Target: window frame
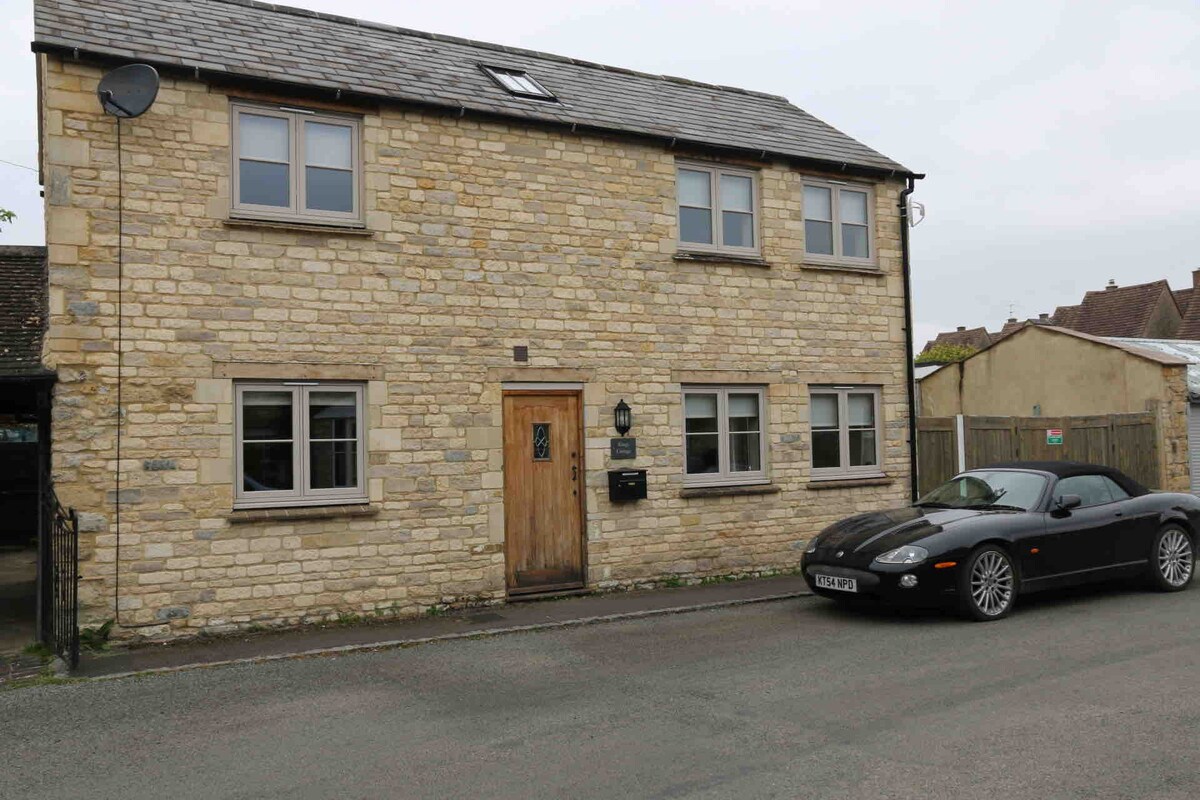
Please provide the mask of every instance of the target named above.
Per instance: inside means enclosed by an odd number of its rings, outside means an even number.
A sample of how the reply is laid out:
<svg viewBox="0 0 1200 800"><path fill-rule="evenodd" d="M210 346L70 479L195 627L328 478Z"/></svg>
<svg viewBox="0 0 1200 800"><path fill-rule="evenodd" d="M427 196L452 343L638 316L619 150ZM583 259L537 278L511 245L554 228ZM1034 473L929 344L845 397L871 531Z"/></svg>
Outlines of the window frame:
<svg viewBox="0 0 1200 800"><path fill-rule="evenodd" d="M1057 479L1051 492L1050 505L1052 511L1064 493L1059 490L1063 483L1083 478L1098 478L1110 498L1104 502L1089 504L1084 504L1078 507L1082 509L1091 508L1097 508L1129 499L1130 495L1110 478L1100 473L1082 473L1084 474L1072 475ZM1112 493L1114 488L1121 492L1123 496L1119 498Z"/></svg>
<svg viewBox="0 0 1200 800"><path fill-rule="evenodd" d="M337 381L235 381L234 388L234 509L336 505L368 502L368 485L365 472L367 463L366 408L366 388L364 383ZM249 391L292 392L292 456L294 487L290 490L249 492L244 489L243 468L243 395ZM322 391L342 391L355 393L357 458L356 470L357 480L355 487L324 489L308 489L311 478L309 418L309 394Z"/></svg>
<svg viewBox="0 0 1200 800"><path fill-rule="evenodd" d="M528 71L522 69L483 64L479 64L480 68L501 88L513 96L549 102L556 102L559 98L539 81L530 75ZM532 92L518 88L514 88L505 82L504 77L514 77L526 81L540 91Z"/></svg>
<svg viewBox="0 0 1200 800"><path fill-rule="evenodd" d="M681 388L681 420L680 424L683 482L686 487L707 487L770 484L769 461L767 386L760 384L726 384L722 385L684 384ZM717 394L718 473L687 473L687 460L686 399L689 394ZM728 398L729 394L754 394L758 396L759 410L760 460L761 470L732 472L729 468L730 446L729 433Z"/></svg>
<svg viewBox="0 0 1200 800"><path fill-rule="evenodd" d="M813 481L854 478L883 477L884 433L882 414L882 387L877 385L815 385L809 387L809 466ZM820 395L832 395L838 398L839 459L841 463L839 467L816 467L814 463L815 450L813 440L813 421L812 417L813 399ZM849 406L848 397L852 394L871 394L874 400L875 464L870 465L850 466L850 443Z"/></svg>
<svg viewBox="0 0 1200 800"><path fill-rule="evenodd" d="M683 161L676 161L676 238L678 252L685 253L721 254L759 258L762 252L760 175L758 170L717 164ZM679 201L680 171L706 172L709 176L709 210L714 242L710 244L684 241L682 237L681 206ZM724 236L720 188L720 179L722 175L751 179L751 212L754 247L730 246L723 243Z"/></svg>
<svg viewBox="0 0 1200 800"><path fill-rule="evenodd" d="M230 216L235 218L355 227L363 227L363 199L364 187L362 153L362 118L356 116L274 104L261 104L235 100L230 103L231 127L231 177ZM289 139L289 207L282 207L240 202L241 117L246 114L285 119L288 123ZM348 212L306 209L307 175L305 159L306 122L323 123L351 128L352 211Z"/></svg>
<svg viewBox="0 0 1200 800"><path fill-rule="evenodd" d="M801 189L801 221L804 226L804 258L806 263L874 268L878 266L878 247L876 231L875 196L875 189L874 185L827 179L803 177ZM867 240L870 255L866 258L850 257L842 254L843 246L840 194L843 189L866 193L867 215ZM809 219L804 197L807 187L825 188L831 191L831 219L834 254L811 253L808 249L807 223Z"/></svg>

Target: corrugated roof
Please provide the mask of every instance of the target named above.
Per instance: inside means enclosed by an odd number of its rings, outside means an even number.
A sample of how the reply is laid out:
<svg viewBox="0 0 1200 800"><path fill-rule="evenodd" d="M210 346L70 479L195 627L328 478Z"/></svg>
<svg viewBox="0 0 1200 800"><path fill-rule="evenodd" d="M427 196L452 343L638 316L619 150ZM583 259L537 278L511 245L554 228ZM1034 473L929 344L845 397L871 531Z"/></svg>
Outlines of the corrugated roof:
<svg viewBox="0 0 1200 800"><path fill-rule="evenodd" d="M0 376L20 376L48 374L41 361L42 342L48 319L47 296L46 247L0 246L0 334Z"/></svg>
<svg viewBox="0 0 1200 800"><path fill-rule="evenodd" d="M1117 337L1105 337L1093 335L1077 330L1045 325L1037 325L1033 323L1027 323L1025 327L1035 327L1048 330L1124 350L1134 355L1166 365L1182 365L1190 363L1186 360L1151 348L1143 348L1132 342L1136 341L1152 341L1150 340L1139 340Z"/></svg>
<svg viewBox="0 0 1200 800"><path fill-rule="evenodd" d="M1152 351L1188 363L1187 376L1189 392L1193 397L1200 397L1200 341L1185 341L1173 339L1113 338L1109 340L1115 344L1133 347L1146 351Z"/></svg>
<svg viewBox="0 0 1200 800"><path fill-rule="evenodd" d="M1021 324L1017 329L1001 339L993 341L989 346L970 356L966 360L976 358L982 353L998 346L1028 329L1037 329L1068 336L1123 350L1133 355L1165 365L1174 366L1189 365L1190 361L1182 357L1153 348L1143 347L1136 342L1147 341L1165 341L1178 344L1175 340L1145 340L1095 336L1076 330L1054 326L1032 320Z"/></svg>
<svg viewBox="0 0 1200 800"><path fill-rule="evenodd" d="M708 146L760 152L868 170L911 174L908 169L776 96L616 68L553 55L244 0L35 0L35 50L72 50L103 57L138 60L272 82L427 105L646 136ZM481 64L525 70L562 101L550 102L514 97L485 75Z"/></svg>

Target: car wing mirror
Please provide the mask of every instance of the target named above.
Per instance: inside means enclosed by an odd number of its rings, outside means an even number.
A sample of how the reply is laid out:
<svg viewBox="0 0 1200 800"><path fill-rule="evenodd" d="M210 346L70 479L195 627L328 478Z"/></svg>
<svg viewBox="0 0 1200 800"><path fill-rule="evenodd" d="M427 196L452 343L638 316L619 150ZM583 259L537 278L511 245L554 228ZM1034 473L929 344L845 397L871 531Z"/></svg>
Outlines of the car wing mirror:
<svg viewBox="0 0 1200 800"><path fill-rule="evenodd" d="M1065 512L1082 506L1082 496L1071 494L1059 496L1055 503L1055 510Z"/></svg>

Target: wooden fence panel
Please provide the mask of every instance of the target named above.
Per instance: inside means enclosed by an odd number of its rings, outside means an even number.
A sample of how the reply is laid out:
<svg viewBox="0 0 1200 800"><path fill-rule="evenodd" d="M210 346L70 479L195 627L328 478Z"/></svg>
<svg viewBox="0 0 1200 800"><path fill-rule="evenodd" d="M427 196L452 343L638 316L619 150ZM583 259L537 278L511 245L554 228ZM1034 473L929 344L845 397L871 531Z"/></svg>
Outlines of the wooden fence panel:
<svg viewBox="0 0 1200 800"><path fill-rule="evenodd" d="M1017 459L1017 433L1014 418L994 417L964 417L966 468L971 469Z"/></svg>
<svg viewBox="0 0 1200 800"><path fill-rule="evenodd" d="M957 460L956 423L955 417L947 418L919 418L918 423L918 489L922 495L954 476L957 472Z"/></svg>
<svg viewBox="0 0 1200 800"><path fill-rule="evenodd" d="M1124 472L1147 487L1159 488L1159 455L1157 445L1156 422L1152 414L1115 415L1112 425L1112 446L1111 465Z"/></svg>
<svg viewBox="0 0 1200 800"><path fill-rule="evenodd" d="M1153 412L1097 416L1052 418L964 417L964 430L966 466L970 469L1016 460L1069 460L1115 467L1147 486L1155 489L1159 482L1159 461L1157 423ZM921 493L927 492L957 472L956 421L951 418L923 418L918 420L918 483ZM1048 429L1062 429L1064 442L1060 445L1046 444Z"/></svg>
<svg viewBox="0 0 1200 800"><path fill-rule="evenodd" d="M1064 444L1069 454L1069 460L1095 464L1108 464L1111 457L1111 432L1112 418L1108 416L1071 417L1064 421Z"/></svg>
<svg viewBox="0 0 1200 800"><path fill-rule="evenodd" d="M1065 445L1047 445L1046 440L1046 429L1063 429L1070 420L1066 418L1057 418L1037 417L1035 418L1014 418L1013 422L1017 430L1018 443L1016 457L1020 460L1035 460L1039 461L1068 460L1064 455L1066 449Z"/></svg>

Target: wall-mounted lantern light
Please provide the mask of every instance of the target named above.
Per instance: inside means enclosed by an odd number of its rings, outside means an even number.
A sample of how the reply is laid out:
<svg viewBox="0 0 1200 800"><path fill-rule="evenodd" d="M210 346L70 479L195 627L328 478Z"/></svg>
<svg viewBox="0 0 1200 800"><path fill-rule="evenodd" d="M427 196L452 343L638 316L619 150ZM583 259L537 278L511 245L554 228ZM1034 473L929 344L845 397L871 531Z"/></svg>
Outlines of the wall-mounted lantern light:
<svg viewBox="0 0 1200 800"><path fill-rule="evenodd" d="M632 425L632 416L631 409L622 398L614 408L614 426L620 436L624 436L630 429Z"/></svg>

